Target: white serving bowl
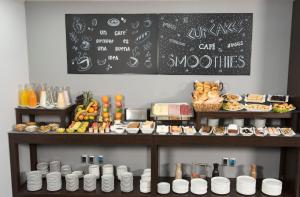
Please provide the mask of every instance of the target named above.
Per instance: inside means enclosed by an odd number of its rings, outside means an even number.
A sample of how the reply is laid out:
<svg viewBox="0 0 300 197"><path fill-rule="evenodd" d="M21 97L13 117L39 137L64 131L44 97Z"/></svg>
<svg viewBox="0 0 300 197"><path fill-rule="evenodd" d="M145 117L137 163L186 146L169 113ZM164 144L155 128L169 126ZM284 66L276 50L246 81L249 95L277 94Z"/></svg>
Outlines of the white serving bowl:
<svg viewBox="0 0 300 197"><path fill-rule="evenodd" d="M170 192L170 184L166 182L161 182L157 184L157 192L160 194L169 194Z"/></svg>
<svg viewBox="0 0 300 197"><path fill-rule="evenodd" d="M254 177L246 176L241 176L237 177L236 187L236 191L241 194L244 195L254 195L256 192L256 179L252 178Z"/></svg>
<svg viewBox="0 0 300 197"><path fill-rule="evenodd" d="M208 185L206 180L200 178L196 178L191 180L191 191L193 194L200 195L206 194L207 192Z"/></svg>
<svg viewBox="0 0 300 197"><path fill-rule="evenodd" d="M230 193L230 180L228 178L224 177L213 177L211 180L211 191L216 194L223 195Z"/></svg>
<svg viewBox="0 0 300 197"><path fill-rule="evenodd" d="M262 183L262 192L267 195L272 196L277 196L281 195L282 191L282 181L276 179L268 178L266 179L264 179Z"/></svg>

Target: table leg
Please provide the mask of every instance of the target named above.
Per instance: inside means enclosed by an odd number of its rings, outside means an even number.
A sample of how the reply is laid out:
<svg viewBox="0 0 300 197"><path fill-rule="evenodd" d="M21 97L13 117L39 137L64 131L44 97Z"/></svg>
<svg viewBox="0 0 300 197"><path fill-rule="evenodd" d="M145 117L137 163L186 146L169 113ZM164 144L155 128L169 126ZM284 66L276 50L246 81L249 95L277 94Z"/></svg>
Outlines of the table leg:
<svg viewBox="0 0 300 197"><path fill-rule="evenodd" d="M31 169L32 171L36 170L37 158L37 145L35 144L31 144L29 145L30 149L30 159Z"/></svg>
<svg viewBox="0 0 300 197"><path fill-rule="evenodd" d="M11 172L12 190L13 196L16 197L17 195L17 193L21 185L20 176L20 172L19 155L19 149L18 144L13 141L9 135L9 146L10 154Z"/></svg>
<svg viewBox="0 0 300 197"><path fill-rule="evenodd" d="M157 145L155 144L157 143L153 143L152 147L151 148L151 192L156 195L157 191L157 186L159 175L159 155L158 150L159 150Z"/></svg>
<svg viewBox="0 0 300 197"><path fill-rule="evenodd" d="M22 116L22 115L17 109L16 112L16 124L20 124L23 123Z"/></svg>
<svg viewBox="0 0 300 197"><path fill-rule="evenodd" d="M35 122L35 115L30 114L29 117L30 122Z"/></svg>

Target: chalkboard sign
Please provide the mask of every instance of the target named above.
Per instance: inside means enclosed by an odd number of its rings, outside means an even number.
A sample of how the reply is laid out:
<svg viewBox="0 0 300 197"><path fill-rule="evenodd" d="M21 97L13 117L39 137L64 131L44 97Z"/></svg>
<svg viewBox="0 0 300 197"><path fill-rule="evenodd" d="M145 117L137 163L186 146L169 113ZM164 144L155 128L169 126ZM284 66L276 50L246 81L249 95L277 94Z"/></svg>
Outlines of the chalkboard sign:
<svg viewBox="0 0 300 197"><path fill-rule="evenodd" d="M191 74L200 75L250 75L251 56L252 28L253 14L249 13L219 13L217 14L161 14L159 20L159 74L172 74L187 75Z"/></svg>
<svg viewBox="0 0 300 197"><path fill-rule="evenodd" d="M91 73L100 74L123 73L134 73L157 74L157 57L158 15L144 14L67 14L65 18L66 22L67 55L68 67L68 73L79 73L86 74Z"/></svg>

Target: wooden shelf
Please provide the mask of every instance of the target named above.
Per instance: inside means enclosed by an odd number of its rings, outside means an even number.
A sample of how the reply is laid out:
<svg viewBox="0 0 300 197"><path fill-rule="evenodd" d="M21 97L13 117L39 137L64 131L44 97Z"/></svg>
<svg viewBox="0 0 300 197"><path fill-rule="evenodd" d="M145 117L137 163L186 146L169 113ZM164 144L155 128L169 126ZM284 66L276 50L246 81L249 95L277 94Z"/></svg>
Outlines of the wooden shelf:
<svg viewBox="0 0 300 197"><path fill-rule="evenodd" d="M297 113L296 111L292 112L284 113L266 112L258 112L240 111L228 111L220 110L222 111L212 112L195 112L196 116L198 116L210 118L259 118L282 119L288 119L293 117L291 116L295 113Z"/></svg>

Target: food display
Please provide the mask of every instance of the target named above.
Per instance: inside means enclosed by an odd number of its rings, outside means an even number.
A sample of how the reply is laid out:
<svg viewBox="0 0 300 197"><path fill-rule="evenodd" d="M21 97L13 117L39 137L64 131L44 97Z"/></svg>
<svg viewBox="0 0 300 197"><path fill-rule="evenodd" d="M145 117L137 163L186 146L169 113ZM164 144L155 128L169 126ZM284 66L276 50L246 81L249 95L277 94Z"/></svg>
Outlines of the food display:
<svg viewBox="0 0 300 197"><path fill-rule="evenodd" d="M180 135L182 133L182 129L181 126L170 126L170 133L174 135Z"/></svg>
<svg viewBox="0 0 300 197"><path fill-rule="evenodd" d="M222 88L222 87L221 83L217 82L203 82L195 81L194 84L194 90L192 94L193 100L193 104L195 111L201 112L202 111L217 111L222 107L222 103L224 99L221 95L220 92Z"/></svg>
<svg viewBox="0 0 300 197"><path fill-rule="evenodd" d="M183 132L187 135L192 135L196 134L196 128L195 130L194 126L183 126L182 129L183 127Z"/></svg>
<svg viewBox="0 0 300 197"><path fill-rule="evenodd" d="M99 132L102 133L109 132L110 124L111 126L112 119L110 111L111 107L110 97L108 96L102 96L101 98L102 104L102 108L101 113L99 117L99 124L100 122Z"/></svg>
<svg viewBox="0 0 300 197"><path fill-rule="evenodd" d="M213 133L217 136L224 136L226 134L226 130L225 127L219 126L218 127L214 127L213 129Z"/></svg>
<svg viewBox="0 0 300 197"><path fill-rule="evenodd" d="M228 102L223 104L223 109L229 111L238 111L243 110L245 106L242 104L236 101L231 101L233 102Z"/></svg>
<svg viewBox="0 0 300 197"><path fill-rule="evenodd" d="M157 125L156 129L156 133L160 135L164 135L168 133L169 131L169 126L165 125Z"/></svg>
<svg viewBox="0 0 300 197"><path fill-rule="evenodd" d="M39 131L43 133L49 132L51 129L52 128L48 125L42 125L41 127L40 125Z"/></svg>
<svg viewBox="0 0 300 197"><path fill-rule="evenodd" d="M57 128L56 131L58 133L64 133L66 129L64 128Z"/></svg>
<svg viewBox="0 0 300 197"><path fill-rule="evenodd" d="M258 103L264 103L266 101L266 97L265 95L257 94L248 94L245 98L245 102Z"/></svg>
<svg viewBox="0 0 300 197"><path fill-rule="evenodd" d="M237 125L233 124L230 124L227 128L227 134L231 136L235 136L239 134L239 130Z"/></svg>
<svg viewBox="0 0 300 197"><path fill-rule="evenodd" d="M242 100L243 99L242 96L241 96L237 94L229 93L227 93L223 95L225 101L232 102L238 102Z"/></svg>
<svg viewBox="0 0 300 197"><path fill-rule="evenodd" d="M270 102L276 103L274 102L281 103L287 103L289 99L289 96L287 95L268 95L268 99L266 99Z"/></svg>
<svg viewBox="0 0 300 197"><path fill-rule="evenodd" d="M15 126L15 130L21 132L25 131L25 128L28 126L25 124L18 124Z"/></svg>
<svg viewBox="0 0 300 197"><path fill-rule="evenodd" d="M273 111L279 113L284 113L295 110L296 108L294 105L286 103L276 103L274 104L273 105Z"/></svg>
<svg viewBox="0 0 300 197"><path fill-rule="evenodd" d="M210 135L212 132L212 127L210 126L203 126L200 130L200 134L203 135Z"/></svg>
<svg viewBox="0 0 300 197"><path fill-rule="evenodd" d="M281 134L288 137L292 137L293 136L297 134L293 131L293 129L292 128L280 128Z"/></svg>
<svg viewBox="0 0 300 197"><path fill-rule="evenodd" d="M29 125L31 126L27 126L25 129L25 131L30 132L37 132L39 129L39 127L35 125Z"/></svg>
<svg viewBox="0 0 300 197"><path fill-rule="evenodd" d="M277 136L281 135L280 129L275 127L269 127L268 126L267 131L270 136Z"/></svg>
<svg viewBox="0 0 300 197"><path fill-rule="evenodd" d="M72 122L66 130L67 133L72 133L76 132L80 133L84 133L86 132L89 125L89 122L86 121L82 122L77 121L76 123L76 121L72 121Z"/></svg>
<svg viewBox="0 0 300 197"><path fill-rule="evenodd" d="M152 105L151 112L151 116L157 119L176 120L188 120L191 116L192 118L193 112L191 106L187 103L155 103Z"/></svg>
<svg viewBox="0 0 300 197"><path fill-rule="evenodd" d="M115 96L115 109L114 120L117 121L121 121L123 117L123 107L124 97L121 95L119 94Z"/></svg>
<svg viewBox="0 0 300 197"><path fill-rule="evenodd" d="M16 131L21 132L25 132L23 131L30 132L37 132L46 133L50 131L55 131L59 128L59 124L55 123L52 123L44 125L38 126L36 122L29 122L25 124L16 124L15 129Z"/></svg>
<svg viewBox="0 0 300 197"><path fill-rule="evenodd" d="M254 134L259 137L262 137L267 135L268 133L266 129L264 128L255 128L255 130Z"/></svg>
<svg viewBox="0 0 300 197"><path fill-rule="evenodd" d="M95 120L95 119L98 114L99 105L98 101L94 99L92 93L90 92L83 92L83 94L81 96L77 97L77 99L82 100L77 106L75 110L75 116L74 121L82 121Z"/></svg>
<svg viewBox="0 0 300 197"><path fill-rule="evenodd" d="M243 127L245 128L240 128L240 134L244 136L252 136L254 133L254 129L250 127Z"/></svg>
<svg viewBox="0 0 300 197"><path fill-rule="evenodd" d="M118 134L123 134L127 126L126 124L119 123L115 123L115 124L110 126L110 130L113 132L114 132Z"/></svg>
<svg viewBox="0 0 300 197"><path fill-rule="evenodd" d="M151 121L144 121L146 122L142 122L140 128L142 133L145 134L149 134L153 133L153 132L155 128L155 122Z"/></svg>
<svg viewBox="0 0 300 197"><path fill-rule="evenodd" d="M138 122L131 122L127 124L126 131L131 134L134 134L138 133L140 127L140 123Z"/></svg>
<svg viewBox="0 0 300 197"><path fill-rule="evenodd" d="M259 104L247 104L246 103L245 108L247 111L258 112L268 112L272 110L272 106L271 105Z"/></svg>

